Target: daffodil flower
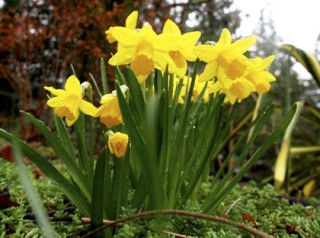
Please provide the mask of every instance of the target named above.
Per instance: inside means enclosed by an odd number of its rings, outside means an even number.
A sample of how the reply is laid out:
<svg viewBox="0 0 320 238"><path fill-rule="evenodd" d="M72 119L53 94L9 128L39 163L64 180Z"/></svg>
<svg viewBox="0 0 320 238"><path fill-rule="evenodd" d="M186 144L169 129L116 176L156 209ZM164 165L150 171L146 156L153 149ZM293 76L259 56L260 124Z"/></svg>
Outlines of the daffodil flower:
<svg viewBox="0 0 320 238"><path fill-rule="evenodd" d="M115 155L118 158L124 157L126 153L128 144L128 139L129 139L127 134L119 132L114 133L110 132L112 133L109 133L108 143L108 147L111 153Z"/></svg>
<svg viewBox="0 0 320 238"><path fill-rule="evenodd" d="M253 36L238 40L239 41L232 42L232 38L231 34L227 29L223 29L220 37L218 42L214 45L200 45L195 47L195 52L199 59L207 63L203 72L200 76L200 81L207 81L216 77L224 87L229 88L232 86L232 80L242 77L245 73L247 68L247 63L248 59L243 54L256 42L257 38Z"/></svg>
<svg viewBox="0 0 320 238"><path fill-rule="evenodd" d="M134 11L126 18L125 27L131 30L134 30L136 28L138 17L138 11ZM110 27L106 32L105 30L106 37L108 41L110 44L115 42L117 40L113 37L113 33L114 27Z"/></svg>
<svg viewBox="0 0 320 238"><path fill-rule="evenodd" d="M55 96L48 100L47 105L53 108L55 114L62 118L65 117L67 125L69 126L73 125L76 120L78 119L79 115L79 110L88 115L94 116L96 112L97 108L92 104L82 99L82 91L80 83L78 79L73 75L67 79L65 86L65 90L45 86L44 88L50 92L51 94Z"/></svg>
<svg viewBox="0 0 320 238"><path fill-rule="evenodd" d="M160 38L165 38L159 42L163 44L162 48L168 50L170 56L174 62L177 69L174 73L181 78L185 76L187 69L187 61L195 61L197 57L194 52L194 46L198 41L202 33L198 31L182 34L178 26L171 20L167 20L164 26L162 34L161 33ZM173 71L169 67L169 72ZM170 48L167 48L169 44ZM170 44L167 42L170 41Z"/></svg>
<svg viewBox="0 0 320 238"><path fill-rule="evenodd" d="M250 63L248 73L246 77L255 87L257 92L260 94L264 93L270 90L270 82L274 82L276 79L272 74L264 70L272 63L276 56L272 55L268 57L264 59L263 59L259 57L252 59L250 59Z"/></svg>
<svg viewBox="0 0 320 238"><path fill-rule="evenodd" d="M127 28L123 27L114 27L113 32L113 36L118 43L118 50L116 54L109 60L109 64L114 66L121 65L126 65L130 64L131 68L137 77L139 81L139 83L143 83L151 72L156 68L164 72L167 66L173 71L177 70L175 64L169 55L167 51L161 48L165 43L160 41L166 40L166 49L170 48L170 41L167 42L167 38L160 38L153 30L149 24L145 24L139 31L133 31Z"/></svg>
<svg viewBox="0 0 320 238"><path fill-rule="evenodd" d="M109 128L123 123L122 116L119 105L117 96L111 93L103 95L100 101L101 105L97 110L95 114L96 117L100 117L100 121Z"/></svg>
<svg viewBox="0 0 320 238"><path fill-rule="evenodd" d="M270 82L275 81L275 79L273 75L263 70L269 66L275 57L271 56L263 60L260 58L250 59L243 55L255 42L257 38L254 36L249 37L233 42L230 32L226 29L223 29L219 41L214 45L203 45L195 47L195 52L200 59L201 60L207 63L203 72L200 76L199 81L207 81L212 79L216 76L216 80L210 90L213 93L219 92L226 95L226 101L232 103L245 99L253 92L257 92L260 94L266 92L270 89Z"/></svg>

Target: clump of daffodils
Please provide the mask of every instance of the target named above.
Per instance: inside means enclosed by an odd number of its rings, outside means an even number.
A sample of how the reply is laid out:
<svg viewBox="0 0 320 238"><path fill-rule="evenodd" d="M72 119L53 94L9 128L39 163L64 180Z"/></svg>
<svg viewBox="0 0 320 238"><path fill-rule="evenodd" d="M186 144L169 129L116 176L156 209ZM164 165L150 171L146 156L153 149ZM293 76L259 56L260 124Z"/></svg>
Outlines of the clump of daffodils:
<svg viewBox="0 0 320 238"><path fill-rule="evenodd" d="M190 32L182 34L178 26L172 20L167 20L164 25L163 30L160 34L156 33L148 23L144 24L141 28L137 28L138 12L134 11L127 17L125 27L118 26L109 28L106 32L106 37L109 43L117 42L117 51L110 59L108 63L114 66L129 65L141 84L145 83L148 77L156 69L164 73L166 69L175 76L173 89L182 80L182 86L178 102L184 104L184 96L189 84L188 69L188 62L194 62L197 58L206 63L204 71L196 76L195 84L193 90L193 99L197 99L204 88L206 89L202 101L207 102L210 94L224 94L226 102L233 104L246 98L252 93L262 94L270 90L270 83L275 81L275 76L264 70L271 64L275 57L271 55L265 59L259 58L249 58L244 55L256 42L257 37L253 36L232 42L231 34L227 29L223 29L220 37L216 44L209 44L197 45L201 35L200 31ZM109 93L102 96L100 100L101 105L97 108L90 102L83 99L86 87L82 87L76 76L71 76L66 80L65 90L51 87L44 87L54 96L48 100L47 105L53 108L56 115L66 119L67 126L72 126L78 118L80 112L95 117L99 117L101 122L109 129L122 124L123 120L116 93ZM124 157L128 142L127 135L116 132L108 138L109 150L118 157Z"/></svg>
<svg viewBox="0 0 320 238"><path fill-rule="evenodd" d="M227 29L223 29L220 38L216 44L210 44L196 45L199 40L201 35L198 31L182 34L179 28L173 21L169 20L165 22L163 30L161 34L156 34L149 24L144 24L141 29L136 28L138 13L135 11L127 18L125 27L112 27L106 31L106 36L109 43L117 42L117 53L109 60L109 64L116 66L121 65L129 65L138 78L140 83L144 83L148 76L156 69L164 72L168 65L169 73L175 74L182 79L185 77L187 70L187 61L192 62L198 58L206 64L204 71L200 74L198 82L201 83L208 82L208 89L209 93L218 93L227 95L225 101L233 104L246 98L252 93L256 92L260 94L264 93L270 90L270 83L275 81L275 77L265 70L274 60L275 56L270 56L265 59L257 58L249 58L244 55L254 44L257 39L256 35L232 42L231 34Z"/></svg>

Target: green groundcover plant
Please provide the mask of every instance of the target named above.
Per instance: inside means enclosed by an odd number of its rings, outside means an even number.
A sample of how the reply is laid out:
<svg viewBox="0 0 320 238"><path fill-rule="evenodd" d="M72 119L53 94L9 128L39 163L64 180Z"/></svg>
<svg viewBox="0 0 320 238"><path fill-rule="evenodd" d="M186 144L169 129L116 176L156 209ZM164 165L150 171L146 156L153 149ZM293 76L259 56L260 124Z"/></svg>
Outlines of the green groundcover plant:
<svg viewBox="0 0 320 238"><path fill-rule="evenodd" d="M260 189L255 183L251 182L243 186L236 186L216 209L215 213L222 217L259 229L274 237L320 237L318 233L320 229L320 213L319 200L310 199L308 204L295 203L291 205L286 197L280 199L273 186L267 185ZM190 237L232 238L237 237L252 237L249 233L236 227L190 217L173 216L170 220L163 222L161 231L158 223L147 217L125 222L118 230L114 237L150 237L172 237L167 233ZM0 159L0 189L4 190L10 180L9 192L11 201L17 202L20 206L0 209L0 237L41 237L41 231L37 225L24 191L19 180L19 176L16 171L16 164ZM44 206L48 209L52 228L62 237L81 237L89 233L92 229L88 223L82 223L81 215L78 210L70 210L70 206L59 189L54 183L43 176L36 179L33 175L34 166L28 166L28 174ZM182 208L188 211L201 213L201 203L205 200L211 189L210 183L203 183L199 191L202 198L194 201L190 201ZM121 208L121 217L126 217L135 213L131 206Z"/></svg>
<svg viewBox="0 0 320 238"><path fill-rule="evenodd" d="M114 220L119 219L122 207L131 207L136 213L147 212L152 215L179 213L189 202L198 199L201 183L209 181L210 167L229 140L246 123L240 122L236 130L230 133L229 129L240 104L253 93L262 94L270 90L270 82L276 81L274 76L265 70L273 61L274 55L265 59L257 58L248 58L243 54L257 41L255 36L233 41L228 29L223 29L218 43L197 44L201 32L191 32L182 34L176 24L167 19L161 34L156 34L149 24L145 24L138 30L136 26L138 13L134 12L127 18L125 27L111 27L106 33L109 43L117 42L117 52L109 59L109 64L115 67L115 90L109 93L104 62L101 59L101 77L103 89L98 88L96 80L92 77L94 90L89 82L80 83L75 73L67 79L64 89L58 89L48 86L44 88L51 94L46 105L53 108L55 125L55 129L50 129L41 121L26 112L21 112L43 135L67 171L67 175L63 173L53 164L26 143L4 130L0 129L0 137L13 144L18 159L20 150L49 178L54 181L61 191L79 210L82 216L90 218L93 227L102 227L103 219ZM281 137L296 111L295 104L277 127L251 155L249 153L257 136L266 123L270 120L274 107L270 102L257 106L250 126L244 128L236 143L210 180L211 189L200 209L203 213L212 214L249 169L277 139ZM101 151L96 151L96 140L102 136L106 142ZM224 174L225 169L229 161L233 156L237 157L235 165ZM96 118L105 126L104 132L98 129ZM95 106L94 96L100 97L100 107ZM205 63L204 70L199 74L199 63ZM112 236L115 231L108 230L104 235ZM123 69L121 65L129 65ZM162 215L156 219L164 219Z"/></svg>

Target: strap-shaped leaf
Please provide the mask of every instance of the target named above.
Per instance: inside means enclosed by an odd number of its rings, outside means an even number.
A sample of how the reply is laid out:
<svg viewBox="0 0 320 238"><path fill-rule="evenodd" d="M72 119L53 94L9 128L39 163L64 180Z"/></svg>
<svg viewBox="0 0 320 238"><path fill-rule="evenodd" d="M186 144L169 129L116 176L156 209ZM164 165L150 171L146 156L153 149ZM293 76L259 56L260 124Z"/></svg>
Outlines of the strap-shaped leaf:
<svg viewBox="0 0 320 238"><path fill-rule="evenodd" d="M278 126L275 130L264 142L254 153L241 169L230 182L226 183L226 185L222 188L220 190L218 195L214 195L213 199L208 199L204 206L204 212L211 213L216 207L234 187L238 184L240 180L243 176L252 166L266 151L277 140L281 137L292 120L297 110L297 104L294 104L290 109ZM255 131L252 136L251 141L254 137ZM260 127L258 125L255 130L256 130ZM248 144L250 144L250 140L249 142Z"/></svg>
<svg viewBox="0 0 320 238"><path fill-rule="evenodd" d="M59 159L61 160L68 170L71 176L89 200L91 200L91 193L88 179L86 178L78 166L74 159L69 154L65 149L64 146L58 138L45 126L43 122L37 119L33 116L27 112L21 111L22 114L38 129L47 140Z"/></svg>
<svg viewBox="0 0 320 238"><path fill-rule="evenodd" d="M296 110L293 118L291 122L287 128L283 139L280 151L278 155L277 160L275 166L274 178L275 182L275 190L279 190L283 183L285 179L285 176L287 169L288 160L290 155L291 139L291 135L292 133L299 116L303 106L303 102L301 101L295 104L297 109Z"/></svg>
<svg viewBox="0 0 320 238"><path fill-rule="evenodd" d="M292 45L286 44L284 45L282 45L280 49L290 52L293 57L304 66L313 77L320 88L320 64L316 57L312 54L296 47Z"/></svg>
<svg viewBox="0 0 320 238"><path fill-rule="evenodd" d="M22 152L26 154L29 158L44 174L55 182L60 187L62 191L70 200L73 203L77 206L82 214L89 217L89 204L87 200L79 188L79 187L75 186L54 167L47 159L43 157L36 151L27 144L4 130L0 128L0 137L12 144L16 144L21 150Z"/></svg>
<svg viewBox="0 0 320 238"><path fill-rule="evenodd" d="M21 183L24 190L27 195L29 201L32 209L35 214L37 219L37 223L39 226L44 236L48 238L52 238L57 237L57 233L55 231L52 226L50 226L49 220L46 214L46 212L41 200L40 200L39 196L34 187L28 173L27 166L24 164L20 148L14 143L13 146L13 150L15 159L17 166L17 170L20 177Z"/></svg>
<svg viewBox="0 0 320 238"><path fill-rule="evenodd" d="M101 78L103 86L103 94L107 94L108 93L108 89L107 76L105 62L103 58L101 58L100 63Z"/></svg>
<svg viewBox="0 0 320 238"><path fill-rule="evenodd" d="M105 182L106 164L107 148L105 148L100 152L95 168L95 169L92 192L91 214L91 220L95 227L98 227L102 225L104 216L105 206L104 208L105 202L105 194L104 190L105 186Z"/></svg>
<svg viewBox="0 0 320 238"><path fill-rule="evenodd" d="M140 163L141 167L143 171L143 176L145 176L145 182L149 197L151 201L150 208L160 209L163 208L162 206L166 207L167 201L166 203L167 198L164 190L162 181L159 172L157 168L156 159L152 158L150 150L146 143L146 139L143 134L141 130L140 126L134 117L132 112L127 103L121 91L119 84L117 82L116 87L117 93L120 107L124 122L126 126L132 147L139 156L136 156ZM136 80L134 77L127 80Z"/></svg>
<svg viewBox="0 0 320 238"><path fill-rule="evenodd" d="M74 157L74 147L70 138L69 134L65 125L62 119L56 115L54 115L55 125L57 130L58 136L61 141L61 142L64 146L66 151L70 154L70 156Z"/></svg>

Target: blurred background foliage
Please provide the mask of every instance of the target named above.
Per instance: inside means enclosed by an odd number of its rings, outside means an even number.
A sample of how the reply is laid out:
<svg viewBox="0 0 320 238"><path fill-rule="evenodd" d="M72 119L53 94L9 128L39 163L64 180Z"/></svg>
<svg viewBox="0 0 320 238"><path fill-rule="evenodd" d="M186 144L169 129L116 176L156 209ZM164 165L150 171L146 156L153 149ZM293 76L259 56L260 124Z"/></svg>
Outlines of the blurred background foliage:
<svg viewBox="0 0 320 238"><path fill-rule="evenodd" d="M100 58L104 58L106 62L115 51L115 45L109 45L105 38L105 30L114 25L123 25L127 15L134 10L138 10L140 17L138 27L145 22L149 22L157 32L161 32L165 20L170 18L175 21L183 32L198 30L202 32L201 42L218 40L222 28L227 27L234 35L241 24L240 10L230 10L234 0L186 0L176 1L172 0L162 1L155 0L137 1L122 1L100 0L83 1L39 0L6 0L4 5L0 12L0 126L14 130L24 139L31 141L35 139L38 135L34 128L18 115L20 109L30 112L38 118L46 122L50 120L45 104L47 99L43 89L43 85L50 85L58 88L72 72L69 65L73 65L80 81L91 81L89 73L99 80L100 65ZM259 23L253 33L259 36L259 40L250 55L265 57L271 54L276 54L276 59L269 69L278 79L269 93L263 96L262 101L271 101L275 103L278 109L273 118L260 137L261 142L294 102L302 100L309 104L319 108L320 89L312 79L312 75L302 78L296 71L296 59L278 49L284 43L277 33L272 19L266 19L262 9ZM292 144L297 145L314 145L319 144L320 133L303 120L299 120L292 135ZM248 177L260 180L272 175L273 166L281 145L281 141L266 154L265 158L254 166ZM234 122L235 127L242 122L251 122L248 118L244 120L246 115L254 109L258 98L255 94L243 104L238 121ZM108 66L107 74L112 89L114 76L112 68ZM232 137L225 149L230 150L236 138ZM320 51L315 49L315 54L319 57ZM320 159L317 154L311 158Z"/></svg>
<svg viewBox="0 0 320 238"><path fill-rule="evenodd" d="M233 0L217 1L182 1L178 3L167 1L104 1L100 0L84 1L34 0L6 0L0 14L0 99L3 103L0 110L2 114L15 117L19 109L31 112L37 117L45 121L47 113L44 106L46 99L43 85L50 85L55 86L62 83L71 72L70 64L73 65L81 81L90 80L88 73L98 76L100 58L103 57L107 61L115 49L115 45L109 45L105 38L105 30L114 25L124 25L125 18L132 10L139 10L141 16L140 25L147 20L160 33L162 25L168 18L173 19L177 22L183 31L200 30L204 32L204 38L214 37L216 39L222 28L227 27L233 32L240 24L237 12L226 13ZM33 136L34 130L21 118L20 127L23 138L27 139ZM111 83L113 78L113 70L109 69L108 74ZM189 20L198 24L187 24Z"/></svg>

